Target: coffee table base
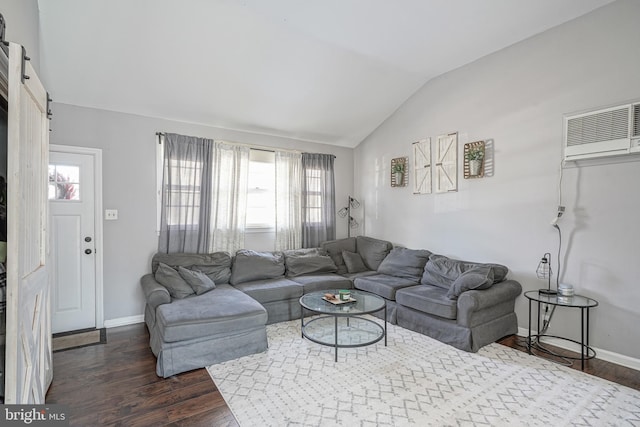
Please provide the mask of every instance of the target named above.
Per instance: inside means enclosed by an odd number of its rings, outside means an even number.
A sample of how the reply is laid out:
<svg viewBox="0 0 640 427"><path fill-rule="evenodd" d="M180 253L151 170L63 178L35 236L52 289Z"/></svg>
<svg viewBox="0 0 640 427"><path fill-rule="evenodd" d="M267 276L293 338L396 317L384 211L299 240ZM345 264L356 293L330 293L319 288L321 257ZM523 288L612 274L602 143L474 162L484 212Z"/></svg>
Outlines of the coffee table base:
<svg viewBox="0 0 640 427"><path fill-rule="evenodd" d="M384 326L377 322L363 317L359 315L346 316L342 315L323 315L313 318L304 324L304 312L305 308L303 308L301 318L301 334L302 338L306 338L315 343L335 348L335 361L338 362L338 348L353 348L371 345L380 341L384 338L384 343L387 347L387 310L386 305L383 307L384 317Z"/></svg>

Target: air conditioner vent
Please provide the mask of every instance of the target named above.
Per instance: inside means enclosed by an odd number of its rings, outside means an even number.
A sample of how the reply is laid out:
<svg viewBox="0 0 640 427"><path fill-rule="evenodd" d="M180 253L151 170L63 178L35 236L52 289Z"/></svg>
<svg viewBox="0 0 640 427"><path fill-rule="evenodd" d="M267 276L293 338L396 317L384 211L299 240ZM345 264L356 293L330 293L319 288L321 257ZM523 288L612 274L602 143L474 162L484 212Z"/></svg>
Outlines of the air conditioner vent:
<svg viewBox="0 0 640 427"><path fill-rule="evenodd" d="M571 118L567 121L567 146L572 146L628 138L629 124L629 113L628 106L622 108ZM640 115L640 106L637 104L634 114ZM636 127L640 127L638 124L640 121L636 120Z"/></svg>
<svg viewBox="0 0 640 427"><path fill-rule="evenodd" d="M633 106L633 110L632 114L633 116L632 127L632 137L640 137L640 104L636 104Z"/></svg>

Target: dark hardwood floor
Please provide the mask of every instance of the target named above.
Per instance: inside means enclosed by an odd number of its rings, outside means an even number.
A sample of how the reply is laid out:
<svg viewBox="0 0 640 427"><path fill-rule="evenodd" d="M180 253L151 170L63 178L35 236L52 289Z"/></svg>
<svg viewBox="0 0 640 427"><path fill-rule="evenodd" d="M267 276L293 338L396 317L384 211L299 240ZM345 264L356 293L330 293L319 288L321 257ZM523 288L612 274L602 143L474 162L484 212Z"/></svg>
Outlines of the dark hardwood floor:
<svg viewBox="0 0 640 427"><path fill-rule="evenodd" d="M163 425L182 426L238 426L237 422L205 369L200 369L163 379L155 375L155 359L148 345L149 337L144 324L108 329L107 334L107 344L57 352L53 354L54 379L47 396L47 403L57 403L69 405L71 411L70 424L80 426L159 426ZM640 372L597 359L587 361L585 372L640 390ZM502 339L500 343L524 351L521 338L513 336ZM573 368L580 369L579 361L573 363Z"/></svg>
<svg viewBox="0 0 640 427"><path fill-rule="evenodd" d="M54 378L46 398L47 403L57 403L70 405L70 424L80 426L159 426L163 425L182 426L238 426L237 422L205 369L200 369L164 379L157 376L155 372L156 360L149 347L149 336L144 324L107 329L107 344L62 351L53 354Z"/></svg>
<svg viewBox="0 0 640 427"><path fill-rule="evenodd" d="M640 391L640 371L636 370L595 358L585 361L584 372ZM513 335L502 339L498 343L523 351L527 351L525 338ZM552 346L545 346L557 354L574 357L579 357L579 354ZM581 370L581 360L573 360L570 368L577 370ZM544 356L563 364L566 361L550 356Z"/></svg>

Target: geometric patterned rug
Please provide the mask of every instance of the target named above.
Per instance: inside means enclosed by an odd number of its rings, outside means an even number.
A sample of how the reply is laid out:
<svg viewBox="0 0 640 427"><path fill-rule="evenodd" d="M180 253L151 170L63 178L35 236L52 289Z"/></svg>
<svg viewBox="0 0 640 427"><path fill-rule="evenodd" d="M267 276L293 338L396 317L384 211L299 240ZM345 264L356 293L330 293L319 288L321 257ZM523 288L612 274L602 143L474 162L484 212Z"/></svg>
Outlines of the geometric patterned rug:
<svg viewBox="0 0 640 427"><path fill-rule="evenodd" d="M477 353L467 353L420 334L388 324L388 347L382 341L367 347L339 350L338 363L334 362L334 349L301 338L299 319L267 326L269 347L267 351L207 367L210 375L242 427L263 426L488 426L640 426L640 392L495 343L484 347Z"/></svg>

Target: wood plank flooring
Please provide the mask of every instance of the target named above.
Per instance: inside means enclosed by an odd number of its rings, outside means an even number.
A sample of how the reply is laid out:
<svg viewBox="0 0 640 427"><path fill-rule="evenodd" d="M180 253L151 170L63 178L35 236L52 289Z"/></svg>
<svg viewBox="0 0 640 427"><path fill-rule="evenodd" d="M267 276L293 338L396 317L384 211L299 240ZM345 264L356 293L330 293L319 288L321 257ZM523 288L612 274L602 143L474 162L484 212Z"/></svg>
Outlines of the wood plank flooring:
<svg viewBox="0 0 640 427"><path fill-rule="evenodd" d="M71 411L70 424L76 426L159 426L163 425L180 426L238 426L237 422L205 369L200 369L163 379L155 375L155 359L149 347L149 336L144 324L136 324L107 330L107 344L57 352L53 355L54 379L47 396L47 403L59 403L69 405ZM587 362L585 372L640 390L640 372L600 360L595 359ZM519 344L523 339L513 336L500 340L502 344L525 351ZM578 361L573 368L581 368Z"/></svg>
<svg viewBox="0 0 640 427"><path fill-rule="evenodd" d="M200 369L164 379L157 376L155 372L156 360L149 347L149 336L144 324L107 329L107 344L57 352L53 354L54 379L46 398L47 403L57 403L69 405L71 413L69 424L79 426L159 426L163 425L180 426L238 426L237 422L205 369Z"/></svg>

